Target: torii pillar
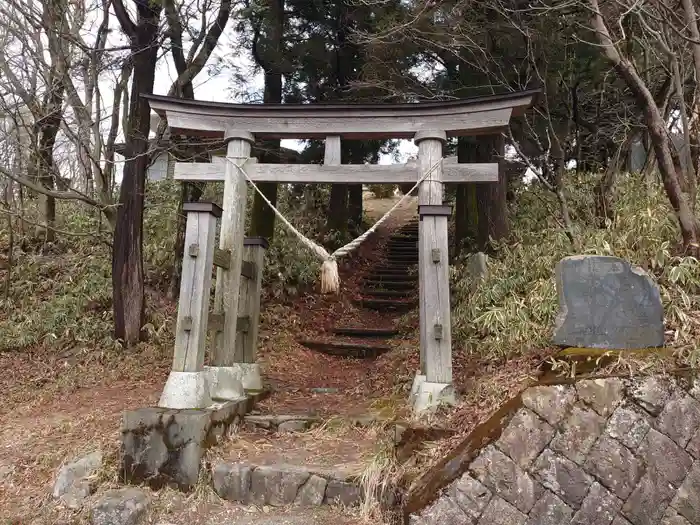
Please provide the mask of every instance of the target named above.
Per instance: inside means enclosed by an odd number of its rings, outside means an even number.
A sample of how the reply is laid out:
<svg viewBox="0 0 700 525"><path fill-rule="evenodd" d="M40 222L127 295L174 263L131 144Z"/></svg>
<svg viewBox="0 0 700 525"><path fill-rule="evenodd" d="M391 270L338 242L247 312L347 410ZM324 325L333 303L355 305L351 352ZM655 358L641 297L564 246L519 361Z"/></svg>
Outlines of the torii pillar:
<svg viewBox="0 0 700 525"><path fill-rule="evenodd" d="M448 220L451 210L450 206L443 205L442 158L446 134L442 129L416 132L414 140L418 147L419 174L431 173L420 185L418 197L419 225L419 257L420 371L416 374L411 391L411 402L415 412L420 413L442 404L454 404L456 400L452 382L451 328L449 283Z"/></svg>

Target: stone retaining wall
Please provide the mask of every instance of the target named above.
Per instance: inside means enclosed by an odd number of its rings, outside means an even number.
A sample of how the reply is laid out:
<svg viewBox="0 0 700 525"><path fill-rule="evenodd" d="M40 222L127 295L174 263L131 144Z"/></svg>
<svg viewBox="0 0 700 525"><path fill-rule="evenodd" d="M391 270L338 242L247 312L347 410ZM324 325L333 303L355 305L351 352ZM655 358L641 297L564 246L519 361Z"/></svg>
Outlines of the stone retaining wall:
<svg viewBox="0 0 700 525"><path fill-rule="evenodd" d="M582 381L569 385L531 387L522 393L522 406L505 422L500 436L475 452L465 465L459 465L455 480L441 491L435 500L426 507L411 514L408 521L413 525L686 525L700 524L700 382L692 384L684 379L649 377L636 380L614 378ZM448 462L442 468L458 468Z"/></svg>

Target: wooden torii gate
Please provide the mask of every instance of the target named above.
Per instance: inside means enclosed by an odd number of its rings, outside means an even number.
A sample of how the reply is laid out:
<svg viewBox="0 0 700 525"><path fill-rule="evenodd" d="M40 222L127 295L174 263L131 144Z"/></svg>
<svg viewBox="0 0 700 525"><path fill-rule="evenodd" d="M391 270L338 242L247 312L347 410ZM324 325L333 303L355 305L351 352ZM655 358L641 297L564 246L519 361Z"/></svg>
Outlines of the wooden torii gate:
<svg viewBox="0 0 700 525"><path fill-rule="evenodd" d="M154 95L146 97L152 109L168 122L172 133L222 139L227 142L227 157L207 163L176 163L175 179L186 181L224 181L223 211L194 206L189 211L194 223L191 239L213 239L211 217L221 214L220 249L208 248L198 264L188 262L188 279L198 279L197 284L183 283L178 316L174 365L159 404L171 408L204 408L214 399L229 399L243 394L244 390L262 388L261 374L253 356L257 337L257 317L239 320L239 292L242 282L245 207L247 199L247 181L235 164L242 166L252 181L284 183L417 183L427 171L433 170L419 185L419 256L420 366L410 395L414 408L420 412L443 402L453 402L450 306L448 266L448 219L451 207L443 205L443 183L496 182L499 176L498 163L442 165L443 145L448 137L498 133L508 125L511 117L520 115L531 105L535 92L521 92L463 100L400 104L235 104L194 101ZM419 148L417 165L341 165L341 143L341 139L413 139ZM286 164L261 164L249 156L254 139L325 139L324 165ZM218 325L209 367L204 368L204 338L213 319ZM218 264L213 315L207 315L210 280L197 272L206 274L212 263ZM237 333L245 322L248 333L247 352L236 346ZM186 240L185 255L192 254L192 240Z"/></svg>

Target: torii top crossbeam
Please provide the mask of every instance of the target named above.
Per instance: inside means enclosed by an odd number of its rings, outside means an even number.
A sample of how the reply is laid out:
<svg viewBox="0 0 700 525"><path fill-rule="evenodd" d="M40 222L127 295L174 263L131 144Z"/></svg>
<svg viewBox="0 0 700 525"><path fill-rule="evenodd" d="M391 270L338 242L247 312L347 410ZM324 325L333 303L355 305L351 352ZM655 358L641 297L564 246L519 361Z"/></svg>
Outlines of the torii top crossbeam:
<svg viewBox="0 0 700 525"><path fill-rule="evenodd" d="M166 117L169 126L175 133L222 138L229 129L245 131L259 138L295 138L300 139L323 138L333 135L353 139L382 138L413 138L417 132L428 130L443 130L448 137L494 133L507 126L511 117L521 115L531 104L537 91L526 91L459 100L393 104L337 104L333 103L297 104L236 104L189 100L155 95L146 95L151 107L161 118Z"/></svg>

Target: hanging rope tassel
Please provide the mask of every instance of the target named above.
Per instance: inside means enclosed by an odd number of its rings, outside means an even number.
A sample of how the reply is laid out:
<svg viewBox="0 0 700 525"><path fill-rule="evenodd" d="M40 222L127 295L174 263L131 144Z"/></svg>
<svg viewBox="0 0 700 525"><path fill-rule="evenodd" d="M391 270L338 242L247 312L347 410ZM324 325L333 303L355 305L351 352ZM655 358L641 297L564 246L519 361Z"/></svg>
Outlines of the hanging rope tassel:
<svg viewBox="0 0 700 525"><path fill-rule="evenodd" d="M296 235L299 240L322 261L321 268L321 292L325 294L330 293L338 293L340 289L340 282L337 258L344 256L352 252L378 228L413 192L442 162L442 158L435 162L427 172L423 174L410 190L396 203L370 228L354 240L330 254L322 246L307 238L300 232L283 216L258 187L241 165L235 162L233 158L227 156L227 161L231 162L289 230ZM245 163L246 158L240 158Z"/></svg>
<svg viewBox="0 0 700 525"><path fill-rule="evenodd" d="M334 293L338 293L340 289L340 281L337 260L334 258L330 257L324 261L321 266L321 291L323 294Z"/></svg>

